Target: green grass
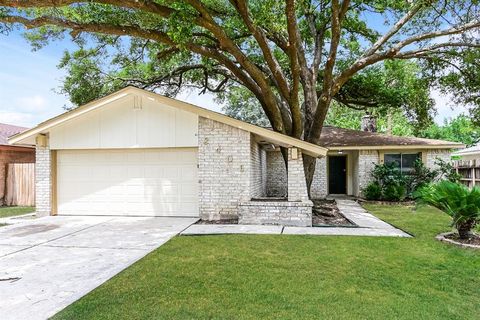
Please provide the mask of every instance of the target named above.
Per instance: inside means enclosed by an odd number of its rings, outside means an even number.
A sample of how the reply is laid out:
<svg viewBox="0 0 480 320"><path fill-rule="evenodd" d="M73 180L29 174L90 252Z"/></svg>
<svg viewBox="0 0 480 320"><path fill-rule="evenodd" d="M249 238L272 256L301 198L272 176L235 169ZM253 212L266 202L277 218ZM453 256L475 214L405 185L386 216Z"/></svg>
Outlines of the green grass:
<svg viewBox="0 0 480 320"><path fill-rule="evenodd" d="M35 207L11 207L5 206L7 207L0 207L0 218L4 218L8 217L21 215L29 213L33 213L35 211Z"/></svg>
<svg viewBox="0 0 480 320"><path fill-rule="evenodd" d="M413 239L361 237L277 236L230 235L222 236L177 237L58 314L53 319L314 319L478 319L480 312L480 252L456 247L433 240L435 235L449 229L450 218L434 209L426 207L413 212L409 207L369 205L368 209L381 218L415 235Z"/></svg>

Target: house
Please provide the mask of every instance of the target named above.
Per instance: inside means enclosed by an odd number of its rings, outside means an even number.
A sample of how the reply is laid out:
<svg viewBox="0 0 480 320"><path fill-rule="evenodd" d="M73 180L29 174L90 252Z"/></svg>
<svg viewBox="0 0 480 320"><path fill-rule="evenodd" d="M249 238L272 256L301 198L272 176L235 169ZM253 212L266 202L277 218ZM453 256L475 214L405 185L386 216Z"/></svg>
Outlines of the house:
<svg viewBox="0 0 480 320"><path fill-rule="evenodd" d="M326 148L306 142L240 121L212 111L132 87L128 87L108 96L60 115L9 139L13 145L35 145L37 158L36 175L37 215L61 214L66 215L131 215L154 216L199 216L205 220L238 218L240 223L255 222L281 223L299 225L311 225L311 213L312 203L308 198L303 168L302 153L317 157L326 157ZM288 198L257 202L251 199L266 197L266 150L281 147L288 148Z"/></svg>
<svg viewBox="0 0 480 320"><path fill-rule="evenodd" d="M454 166L456 171L461 177L461 183L471 188L480 185L480 143L471 147L461 150L455 152L451 155L455 159Z"/></svg>
<svg viewBox="0 0 480 320"><path fill-rule="evenodd" d="M35 149L31 146L15 146L9 145L8 138L13 135L20 133L28 129L23 127L0 123L0 206L5 203L6 190L7 168L8 164L17 163L35 163Z"/></svg>
<svg viewBox="0 0 480 320"><path fill-rule="evenodd" d="M471 147L466 148L455 152L451 155L453 156L459 160L466 161L475 160L480 159L480 144L478 144Z"/></svg>
<svg viewBox="0 0 480 320"><path fill-rule="evenodd" d="M353 196L361 196L361 191L371 180L371 172L375 165L392 162L396 163L402 171L407 172L411 170L416 160L420 158L427 168L435 168L436 158L449 162L452 150L464 148L466 146L461 143L439 140L410 137L402 137L368 131L372 129L372 121L363 121L367 125L361 130L354 130L325 126L322 131L320 144L329 150L326 157L318 158L314 177L311 188L311 198L323 198L330 194L345 194ZM286 185L286 179L278 178L285 176L285 167L281 159L281 153L267 153L267 162L272 169L267 177L270 188L267 192L268 196L279 196L285 193Z"/></svg>
<svg viewBox="0 0 480 320"><path fill-rule="evenodd" d="M352 146L354 140L337 139L334 132L325 136L322 147L237 120L215 112L133 87L127 88L58 116L11 138L10 143L17 145L35 145L37 157L36 186L38 215L131 215L154 216L192 216L210 220L238 218L239 223L257 223L311 226L312 204L307 193L302 156L306 154L318 158L314 185L314 196L323 196L332 191L332 185L328 186L327 179L333 181L336 174L345 174L347 192L357 193L367 178L367 171L374 162L391 154L403 156L404 151L421 153L431 163L434 156L447 154L451 148L458 148L458 144L421 140L388 145L379 138L372 143ZM287 164L278 151L282 146L288 151ZM363 138L368 141L372 135Z"/></svg>

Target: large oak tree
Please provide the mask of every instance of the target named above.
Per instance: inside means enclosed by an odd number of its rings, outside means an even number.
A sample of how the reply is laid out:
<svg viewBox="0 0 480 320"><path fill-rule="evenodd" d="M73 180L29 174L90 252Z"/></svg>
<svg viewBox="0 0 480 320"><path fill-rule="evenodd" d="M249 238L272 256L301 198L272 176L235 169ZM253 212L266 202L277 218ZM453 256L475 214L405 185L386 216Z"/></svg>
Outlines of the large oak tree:
<svg viewBox="0 0 480 320"><path fill-rule="evenodd" d="M439 77L438 66L443 66L441 72L458 69L458 83L463 74L462 66L476 64L472 57L478 56L480 19L478 1L426 1L371 0L367 1L335 0L130 0L119 1L105 0L88 1L70 0L0 0L0 29L6 33L18 24L32 30L28 36L35 46L70 33L82 49L65 56L62 64L81 76L68 78L64 86L72 95L73 102L81 102L105 93L105 83L111 80L111 87L123 83L131 83L150 89L173 93L185 87L197 87L204 91L223 94L233 88L246 91L260 104L272 127L276 131L317 144L330 104L334 101L353 107L374 106L381 95L379 90L370 90L376 77L375 68L386 61L410 59L422 59L432 64L432 81ZM312 181L315 159L305 156L304 163L308 187ZM99 64L108 55L111 63L123 66L117 70L101 68ZM474 77L467 83L472 87L478 80Z"/></svg>

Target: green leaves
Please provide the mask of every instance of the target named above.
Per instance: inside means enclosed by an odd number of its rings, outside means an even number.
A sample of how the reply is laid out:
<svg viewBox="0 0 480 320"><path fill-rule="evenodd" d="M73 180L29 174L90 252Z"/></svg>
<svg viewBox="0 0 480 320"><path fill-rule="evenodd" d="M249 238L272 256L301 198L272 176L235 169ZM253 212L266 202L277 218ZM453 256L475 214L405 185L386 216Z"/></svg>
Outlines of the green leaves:
<svg viewBox="0 0 480 320"><path fill-rule="evenodd" d="M453 224L458 230L467 227L473 228L480 219L480 188L476 187L470 190L464 185L451 182L447 180L445 180L438 183L427 186L419 190L414 194L419 204L427 204L438 208L452 217Z"/></svg>

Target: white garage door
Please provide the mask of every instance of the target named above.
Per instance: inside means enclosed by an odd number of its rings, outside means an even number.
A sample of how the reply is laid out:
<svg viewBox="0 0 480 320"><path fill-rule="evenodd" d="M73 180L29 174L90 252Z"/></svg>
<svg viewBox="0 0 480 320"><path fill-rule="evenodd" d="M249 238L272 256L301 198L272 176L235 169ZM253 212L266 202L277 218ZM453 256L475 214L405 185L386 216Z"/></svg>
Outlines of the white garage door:
<svg viewBox="0 0 480 320"><path fill-rule="evenodd" d="M149 216L198 216L197 148L171 148L173 149L115 150L62 150L57 152L57 193L58 215L116 215Z"/></svg>

